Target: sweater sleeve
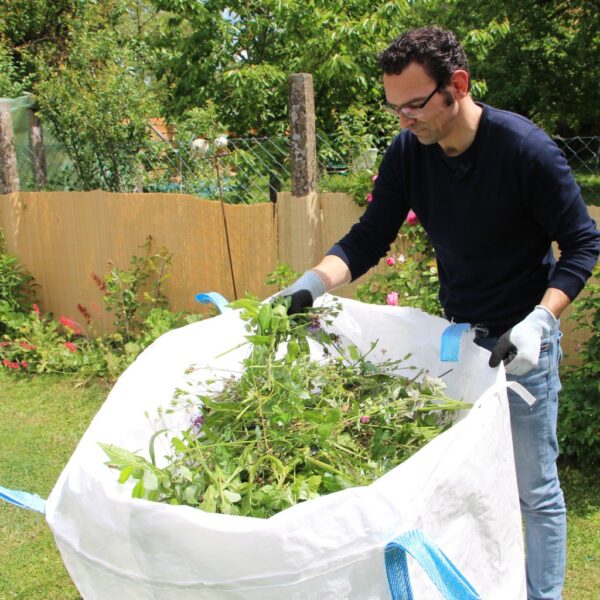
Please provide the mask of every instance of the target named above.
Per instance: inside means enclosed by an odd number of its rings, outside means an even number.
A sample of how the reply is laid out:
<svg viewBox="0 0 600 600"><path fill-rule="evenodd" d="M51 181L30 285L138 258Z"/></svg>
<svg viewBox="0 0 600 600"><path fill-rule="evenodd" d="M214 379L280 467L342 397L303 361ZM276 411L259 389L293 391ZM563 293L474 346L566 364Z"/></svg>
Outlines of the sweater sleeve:
<svg viewBox="0 0 600 600"><path fill-rule="evenodd" d="M524 167L522 183L527 204L537 222L544 228L551 240L556 241L560 251L560 257L549 280L548 287L560 289L572 300L576 297L591 274L600 252L600 233L590 216L579 189L564 155L558 147L542 130L535 128L523 141L521 154Z"/></svg>
<svg viewBox="0 0 600 600"><path fill-rule="evenodd" d="M349 268L353 281L359 277L378 262L389 250L392 243L397 237L399 229L407 214L409 209L404 200L400 172L400 152L397 138L388 149L382 161L373 189L371 202L357 223L353 225L349 232L326 253L337 256L343 260Z"/></svg>

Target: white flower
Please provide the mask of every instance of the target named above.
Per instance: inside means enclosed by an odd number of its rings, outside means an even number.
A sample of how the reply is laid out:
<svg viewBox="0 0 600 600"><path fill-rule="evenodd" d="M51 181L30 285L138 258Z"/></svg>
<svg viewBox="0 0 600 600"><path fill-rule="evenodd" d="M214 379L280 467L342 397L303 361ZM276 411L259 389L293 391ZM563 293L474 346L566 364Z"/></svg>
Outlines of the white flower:
<svg viewBox="0 0 600 600"><path fill-rule="evenodd" d="M206 155L209 147L209 143L206 139L200 138L195 138L191 143L191 151L195 154L200 158L204 158Z"/></svg>
<svg viewBox="0 0 600 600"><path fill-rule="evenodd" d="M214 143L215 149L217 153L222 153L227 151L228 139L226 135L221 135L216 138L215 137Z"/></svg>

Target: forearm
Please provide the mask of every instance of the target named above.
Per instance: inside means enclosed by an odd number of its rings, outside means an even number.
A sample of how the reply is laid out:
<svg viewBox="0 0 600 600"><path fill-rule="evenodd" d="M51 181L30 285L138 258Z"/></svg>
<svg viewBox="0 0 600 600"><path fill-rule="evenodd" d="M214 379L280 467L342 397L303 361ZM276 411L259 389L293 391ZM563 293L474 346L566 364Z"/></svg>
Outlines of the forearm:
<svg viewBox="0 0 600 600"><path fill-rule="evenodd" d="M349 268L343 260L337 256L331 255L326 255L323 259L317 266L311 269L316 272L323 282L327 291L330 291L351 281L351 274Z"/></svg>
<svg viewBox="0 0 600 600"><path fill-rule="evenodd" d="M558 319L563 311L571 302L569 297L564 292L557 288L548 288L545 293L540 303L540 305L546 308Z"/></svg>

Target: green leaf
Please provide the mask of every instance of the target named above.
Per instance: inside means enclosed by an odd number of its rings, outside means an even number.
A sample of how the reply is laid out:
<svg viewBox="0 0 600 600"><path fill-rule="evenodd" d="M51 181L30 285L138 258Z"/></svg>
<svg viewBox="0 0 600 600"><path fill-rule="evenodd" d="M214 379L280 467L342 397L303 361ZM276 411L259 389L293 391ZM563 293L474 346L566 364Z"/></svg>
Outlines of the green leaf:
<svg viewBox="0 0 600 600"><path fill-rule="evenodd" d="M266 303L261 306L257 317L259 325L263 333L270 330L273 316L273 311L272 307L270 303Z"/></svg>
<svg viewBox="0 0 600 600"><path fill-rule="evenodd" d="M132 497L135 498L144 498L145 492L142 480L140 479L134 487L132 491Z"/></svg>
<svg viewBox="0 0 600 600"><path fill-rule="evenodd" d="M349 345L348 350L350 357L353 361L356 361L360 360L361 356L356 346L354 345Z"/></svg>
<svg viewBox="0 0 600 600"><path fill-rule="evenodd" d="M128 480L132 473L134 469L134 465L128 465L122 469L118 480L120 482L119 483L123 484Z"/></svg>
<svg viewBox="0 0 600 600"><path fill-rule="evenodd" d="M228 490L224 490L223 495L228 501L232 503L236 503L240 501L242 497L239 493Z"/></svg>
<svg viewBox="0 0 600 600"><path fill-rule="evenodd" d="M143 481L143 487L147 490L152 491L157 490L159 486L159 482L157 477L155 473L149 469L144 469L144 473L142 481Z"/></svg>

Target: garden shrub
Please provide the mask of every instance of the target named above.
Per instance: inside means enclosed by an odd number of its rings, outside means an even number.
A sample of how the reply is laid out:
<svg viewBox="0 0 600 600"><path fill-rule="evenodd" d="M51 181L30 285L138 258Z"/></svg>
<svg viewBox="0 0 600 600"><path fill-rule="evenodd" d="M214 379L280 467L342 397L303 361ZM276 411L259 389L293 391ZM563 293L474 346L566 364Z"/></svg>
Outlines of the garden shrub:
<svg viewBox="0 0 600 600"><path fill-rule="evenodd" d="M19 323L22 309L30 310L34 301L35 287L33 278L27 271L16 256L9 254L6 249L5 238L0 230L0 334L6 332L12 324Z"/></svg>
<svg viewBox="0 0 600 600"><path fill-rule="evenodd" d="M576 329L590 329L591 337L583 344L579 353L581 360L581 365L565 369L563 388L560 395L559 408L558 435L561 453L577 462L582 466L589 466L593 464L600 464L600 264L595 267L593 280L588 284L586 293L576 300L572 317L578 322Z"/></svg>
<svg viewBox="0 0 600 600"><path fill-rule="evenodd" d="M439 300L439 288L437 266L432 246L415 214L411 211L399 234L399 239L403 241L406 249L404 254L399 253L394 245L394 253L386 259L388 269L384 274L378 273L371 276L368 281L357 288L355 296L358 300L369 303L408 306L417 308L434 315L442 315L442 309Z"/></svg>
<svg viewBox="0 0 600 600"><path fill-rule="evenodd" d="M73 375L78 382L85 383L93 379L116 380L147 346L160 336L170 330L203 317L204 315L170 311L163 287L172 257L165 248L152 252L152 241L149 237L144 245L145 255L132 257L129 269L120 269L111 263L109 272L104 278L92 273L93 279L102 291L106 309L114 315L115 333L103 336L84 336L83 325L64 315L55 318L52 314L43 314L37 303L32 302L34 285L33 279L20 265L17 259L0 251L0 315L2 322L0 345L0 367L18 373L57 373ZM94 328L90 312L82 304L77 306L88 329L92 332Z"/></svg>

